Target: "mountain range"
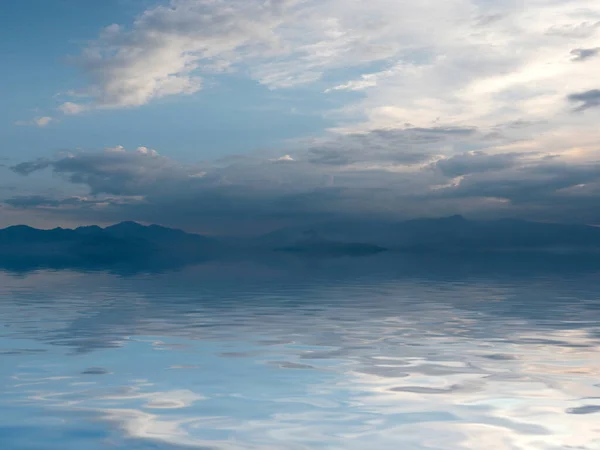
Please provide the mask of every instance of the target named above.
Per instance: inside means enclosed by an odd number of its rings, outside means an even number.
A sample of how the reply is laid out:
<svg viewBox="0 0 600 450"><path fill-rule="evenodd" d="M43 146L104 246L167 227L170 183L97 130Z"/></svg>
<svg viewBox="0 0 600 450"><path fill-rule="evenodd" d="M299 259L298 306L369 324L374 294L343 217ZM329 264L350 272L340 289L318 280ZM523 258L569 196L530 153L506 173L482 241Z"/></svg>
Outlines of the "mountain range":
<svg viewBox="0 0 600 450"><path fill-rule="evenodd" d="M196 262L205 259L212 259L223 252L223 244L215 239L170 228L154 225L146 226L133 222L123 222L104 228L97 226L89 226L72 229L57 228L49 230L42 230L22 225L14 226L0 230L0 260L13 263L37 261L41 265L70 264L112 264L122 262L130 262L134 263L164 259L181 262Z"/></svg>
<svg viewBox="0 0 600 450"><path fill-rule="evenodd" d="M600 228L591 226L532 222L517 220L502 220L482 221L468 220L459 215L436 219L419 219L400 222L357 221L349 222L326 222L307 227L288 227L257 237L242 239L214 238L156 225L145 226L135 222L123 222L107 227L91 226L68 229L59 228L42 230L22 225L14 226L0 230L0 265L77 266L97 266L121 264L144 265L183 265L221 258L246 258L250 255L289 254L319 257L340 256L365 256L382 252L429 253L533 252L591 253L600 251Z"/></svg>
<svg viewBox="0 0 600 450"><path fill-rule="evenodd" d="M494 252L499 251L564 251L571 252L600 250L600 228L595 226L535 222L511 219L493 220L469 220L459 215L430 219L417 219L400 222L363 221L341 222L328 222L316 225L308 230L304 227L292 227L275 231L260 238L263 244L276 245L298 241L308 234L314 239L317 235L322 240L338 242L362 242L382 247L392 251Z"/></svg>

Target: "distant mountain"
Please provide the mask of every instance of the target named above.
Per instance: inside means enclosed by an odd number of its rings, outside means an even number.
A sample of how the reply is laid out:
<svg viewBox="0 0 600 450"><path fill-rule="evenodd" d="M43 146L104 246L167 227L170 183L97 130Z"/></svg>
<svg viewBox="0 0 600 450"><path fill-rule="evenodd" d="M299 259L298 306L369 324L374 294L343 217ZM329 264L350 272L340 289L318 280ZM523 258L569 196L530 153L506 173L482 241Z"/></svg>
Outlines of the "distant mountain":
<svg viewBox="0 0 600 450"><path fill-rule="evenodd" d="M386 251L416 254L454 253L459 254L490 252L501 253L515 252L600 253L600 228L590 226L531 222L515 220L475 221L456 216L437 219L420 219L401 222L356 221L315 224L311 227L288 227L257 238L220 240L156 225L145 226L134 222L124 222L104 228L94 226L66 229L41 230L22 225L0 230L0 267L29 269L40 267L63 268L85 268L126 267L132 270L159 270L219 259L231 261L265 259L277 259L286 255L293 255L323 258L346 256L369 256Z"/></svg>
<svg viewBox="0 0 600 450"><path fill-rule="evenodd" d="M324 241L333 242L360 242L398 251L438 251L473 252L486 251L562 251L567 252L600 251L600 228L591 226L533 222L509 219L484 221L468 220L460 215L436 219L418 219L400 222L355 221L351 222L330 222L314 225L309 229L301 227L292 227L279 230L261 237L260 241L265 245L280 247L294 246L308 232Z"/></svg>
<svg viewBox="0 0 600 450"><path fill-rule="evenodd" d="M319 256L323 255L340 256L362 256L374 254L386 251L383 247L367 243L349 242L343 242L322 238L313 230L309 230L304 233L302 237L296 240L291 245L287 245L275 248L275 250L304 254Z"/></svg>
<svg viewBox="0 0 600 450"><path fill-rule="evenodd" d="M37 264L41 266L102 265L128 262L138 264L154 264L161 260L171 262L191 262L214 258L223 251L223 246L219 241L206 237L156 225L146 226L133 222L124 222L104 228L92 226L69 229L57 228L50 230L42 230L20 225L0 230L0 262L4 264Z"/></svg>

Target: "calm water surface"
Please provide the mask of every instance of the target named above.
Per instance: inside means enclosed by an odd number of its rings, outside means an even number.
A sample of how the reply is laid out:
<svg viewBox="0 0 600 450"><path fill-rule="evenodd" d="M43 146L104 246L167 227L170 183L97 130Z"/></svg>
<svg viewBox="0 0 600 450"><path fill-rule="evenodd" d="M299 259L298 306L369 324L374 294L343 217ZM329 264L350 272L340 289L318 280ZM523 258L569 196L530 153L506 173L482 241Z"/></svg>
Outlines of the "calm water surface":
<svg viewBox="0 0 600 450"><path fill-rule="evenodd" d="M160 273L54 271L0 272L0 450L194 449L600 449L600 270L510 269L510 265L480 269L477 264L395 264L390 261L355 260L332 262L307 261L287 266L251 264L213 264Z"/></svg>

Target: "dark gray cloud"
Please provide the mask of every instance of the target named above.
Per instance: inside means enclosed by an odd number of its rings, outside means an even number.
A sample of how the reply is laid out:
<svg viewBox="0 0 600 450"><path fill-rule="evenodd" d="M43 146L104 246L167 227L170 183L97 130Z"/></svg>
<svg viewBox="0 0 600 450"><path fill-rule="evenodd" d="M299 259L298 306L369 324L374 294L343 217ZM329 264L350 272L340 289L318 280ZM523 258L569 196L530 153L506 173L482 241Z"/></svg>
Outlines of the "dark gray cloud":
<svg viewBox="0 0 600 450"><path fill-rule="evenodd" d="M455 177L475 173L496 171L513 167L518 164L519 159L525 156L521 153L513 153L493 154L491 155L481 151L462 154L438 161L433 165L437 168L445 175L449 177Z"/></svg>
<svg viewBox="0 0 600 450"><path fill-rule="evenodd" d="M596 47L594 48L581 48L575 49L570 52L573 56L572 60L579 62L584 61L597 56L600 55L600 47Z"/></svg>
<svg viewBox="0 0 600 450"><path fill-rule="evenodd" d="M579 39L592 37L600 26L600 21L593 22L585 21L577 24L554 25L546 31L546 34L552 36L556 36Z"/></svg>
<svg viewBox="0 0 600 450"><path fill-rule="evenodd" d="M474 216L515 216L574 221L600 221L600 213L594 205L600 198L600 164L568 164L557 156L532 153L495 153L469 149L481 144L483 134L476 129L427 129L384 130L361 134L353 134L306 148L283 158L247 155L227 158L211 163L184 165L144 148L127 152L120 148L96 152L81 152L46 160L28 162L12 167L16 173L31 176L37 170L48 169L71 184L87 187L89 193L82 197L14 196L4 201L5 207L42 211L46 213L67 215L70 221L102 222L136 220L217 233L251 234L291 224L309 223L324 220L375 217L399 219L460 213Z"/></svg>
<svg viewBox="0 0 600 450"><path fill-rule="evenodd" d="M34 161L24 162L11 167L11 170L21 175L28 175L34 172L47 168L51 165L51 160L40 158Z"/></svg>
<svg viewBox="0 0 600 450"><path fill-rule="evenodd" d="M16 208L28 208L44 206L51 206L56 207L60 205L60 201L55 199L40 195L35 195L31 196L17 196L10 198L4 200L4 203Z"/></svg>
<svg viewBox="0 0 600 450"><path fill-rule="evenodd" d="M314 148L309 151L309 157L308 161L313 164L337 165L341 166L351 164L356 161L352 157L352 156L342 151L333 149L321 148Z"/></svg>
<svg viewBox="0 0 600 450"><path fill-rule="evenodd" d="M429 128L409 128L408 130L409 132L418 133L425 135L456 135L467 136L472 135L476 132L476 128L470 127L433 127Z"/></svg>
<svg viewBox="0 0 600 450"><path fill-rule="evenodd" d="M578 111L583 111L592 108L600 107L600 89L593 89L595 90L590 90L579 93L569 95L567 99L571 102L581 104L575 109Z"/></svg>
<svg viewBox="0 0 600 450"><path fill-rule="evenodd" d="M489 173L474 173L464 178L459 185L440 191L445 195L462 198L469 197L488 197L508 200L513 204L527 204L534 207L545 205L551 207L554 202L558 202L562 198L570 198L574 201L589 196L591 188L593 194L596 195L594 186L600 182L600 164L570 165L558 162L542 162L536 164Z"/></svg>
<svg viewBox="0 0 600 450"><path fill-rule="evenodd" d="M155 153L146 151L102 151L76 153L38 164L25 163L26 170L13 169L16 173L29 174L47 167L70 183L89 187L90 199L69 200L42 196L25 196L8 198L4 203L14 208L44 209L55 208L57 213L84 216L86 220L107 221L129 219L156 222L185 227L206 226L217 231L229 230L283 223L322 220L335 217L354 216L358 214L387 214L401 198L426 190L430 185L443 182L443 175L429 171L421 173L413 171L402 175L377 168L349 168L339 165L315 164L308 160L317 153L306 151L300 161L287 161L284 165L278 161L253 157L233 158L210 165L185 166Z"/></svg>
<svg viewBox="0 0 600 450"><path fill-rule="evenodd" d="M476 128L460 127L443 127L421 128L408 127L404 129L374 130L367 133L354 133L320 144L313 145L306 154L302 153L298 159L306 158L309 163L316 164L339 166L360 163L379 163L384 162L392 164L411 165L426 162L441 151L441 146L450 142L456 147L481 137Z"/></svg>
<svg viewBox="0 0 600 450"><path fill-rule="evenodd" d="M193 166L185 169L171 160L144 148L131 152L125 151L119 148L106 150L102 152L84 152L68 155L54 160L40 159L34 161L21 163L11 168L14 172L23 175L29 175L37 171L49 168L56 174L65 177L70 183L88 186L92 195L105 194L133 196L146 194L156 186L164 190L172 183L179 184L182 179L188 178L192 179L195 174Z"/></svg>
<svg viewBox="0 0 600 450"><path fill-rule="evenodd" d="M76 197L71 197L60 199L53 198L48 196L40 195L30 195L26 196L15 196L4 200L4 203L15 208L27 209L31 208L46 207L75 206L81 207L97 205L106 202L106 200L92 200Z"/></svg>

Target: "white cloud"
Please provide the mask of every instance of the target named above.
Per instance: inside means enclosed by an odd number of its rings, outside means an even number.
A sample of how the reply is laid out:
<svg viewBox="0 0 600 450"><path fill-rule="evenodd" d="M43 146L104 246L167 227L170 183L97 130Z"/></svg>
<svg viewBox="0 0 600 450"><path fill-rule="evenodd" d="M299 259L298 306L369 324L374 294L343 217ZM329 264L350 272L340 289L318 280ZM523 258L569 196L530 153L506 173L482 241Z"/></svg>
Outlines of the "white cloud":
<svg viewBox="0 0 600 450"><path fill-rule="evenodd" d="M34 120L35 124L40 127L44 127L51 123L54 119L53 118L48 116L43 116L45 117L41 117Z"/></svg>
<svg viewBox="0 0 600 450"><path fill-rule="evenodd" d="M92 98L94 107L116 107L139 106L161 96L196 93L202 86L202 75L220 70L237 70L272 88L281 88L311 83L318 80L333 69L357 67L374 62L398 61L404 52L417 50L431 40L441 36L437 31L424 28L418 21L444 20L451 12L455 16L469 13L468 2L429 0L420 4L404 4L389 0L376 0L367 4L357 0L328 0L322 1L279 0L275 1L243 0L216 1L206 0L172 0L168 6L158 6L147 10L128 28L112 25L104 30L96 41L90 44L76 60L90 78L91 84L85 93Z"/></svg>
<svg viewBox="0 0 600 450"><path fill-rule="evenodd" d="M85 111L88 108L84 105L78 104L71 102L66 102L62 104L61 104L57 109L61 112L66 115L74 115L79 114Z"/></svg>
<svg viewBox="0 0 600 450"><path fill-rule="evenodd" d="M169 5L150 8L136 19L129 30L113 24L103 31L98 40L89 45L76 61L84 70L92 83L85 93L93 99L92 107L109 108L144 105L153 99L176 94L193 94L202 88L202 79L199 74L205 66L208 72L214 72L215 68L223 69L234 63L239 56L235 51L244 48L252 54L263 46L276 54L277 38L272 31L282 23L286 12L296 1L282 0L267 2L233 0L229 2L205 0L173 0Z"/></svg>
<svg viewBox="0 0 600 450"><path fill-rule="evenodd" d="M346 83L325 90L325 93L329 93L335 91L341 91L345 90L354 91L364 90L371 87L376 87L379 79L392 76L395 74L395 69L391 69L380 72L361 75L361 77L357 80L350 81Z"/></svg>
<svg viewBox="0 0 600 450"><path fill-rule="evenodd" d="M114 147L108 147L104 149L107 152L123 152L126 150L123 146L119 145L118 145Z"/></svg>
<svg viewBox="0 0 600 450"><path fill-rule="evenodd" d="M327 91L330 95L346 90L363 92L364 99L346 106L342 111L351 132L362 129L397 128L407 122L420 127L430 127L436 124L484 127L522 119L554 122L560 125L569 113L564 100L571 93L599 88L595 74L600 68L600 58L587 58L585 62L574 64L571 56L578 49L596 49L600 30L600 4L594 0L530 0L525 7L517 1L435 0L401 2L394 0L279 0L266 2L257 0L172 0L169 4L149 8L128 26L111 25L75 59L89 77L90 86L77 94L89 97L86 103L65 103L58 108L65 114L77 114L90 108L113 108L139 106L161 97L195 93L204 87L203 76L217 76L221 71L238 72L274 89L317 84L317 92Z"/></svg>
<svg viewBox="0 0 600 450"><path fill-rule="evenodd" d="M412 30L405 36L398 34L398 51L395 56L400 62L378 72L370 72L329 88L330 93L336 90L364 90L364 100L343 109L349 117L362 122L362 128L397 127L406 122L425 127L438 123L487 127L520 119L553 121L555 127L568 120L569 109L565 98L575 90L584 91L599 87L595 74L600 68L600 60L589 58L585 63L573 64L572 51L578 48L593 48L599 36L597 26L588 26L595 17L600 18L600 4L587 0L560 2L541 0L529 2L526 9L514 2L478 2L467 0L452 0L448 2L429 2L431 9L428 14L406 18L396 16L394 10L388 11L390 20L397 20L399 30L407 20L413 20L432 34L426 35ZM554 34L555 27L571 30L585 29L586 33ZM368 4L376 7L383 2L376 0ZM443 9L439 15L435 5ZM451 7L447 11L441 3Z"/></svg>
<svg viewBox="0 0 600 450"><path fill-rule="evenodd" d="M138 153L144 155L153 156L157 156L159 155L157 151L153 149L150 149L146 147L142 146L141 146L136 149L137 154ZM119 146L119 147L123 148L120 146Z"/></svg>
<svg viewBox="0 0 600 450"><path fill-rule="evenodd" d="M272 161L281 162L291 162L295 161L293 157L289 155L285 155L278 158L272 160Z"/></svg>
<svg viewBox="0 0 600 450"><path fill-rule="evenodd" d="M30 121L19 121L15 122L16 125L21 126L36 126L42 128L47 126L52 122L56 120L52 117L48 116L44 116L42 117L38 117Z"/></svg>

